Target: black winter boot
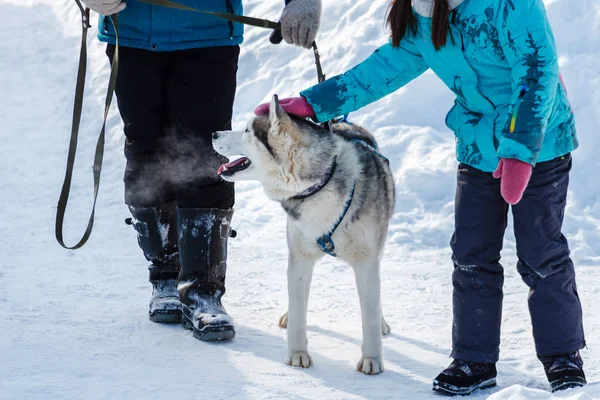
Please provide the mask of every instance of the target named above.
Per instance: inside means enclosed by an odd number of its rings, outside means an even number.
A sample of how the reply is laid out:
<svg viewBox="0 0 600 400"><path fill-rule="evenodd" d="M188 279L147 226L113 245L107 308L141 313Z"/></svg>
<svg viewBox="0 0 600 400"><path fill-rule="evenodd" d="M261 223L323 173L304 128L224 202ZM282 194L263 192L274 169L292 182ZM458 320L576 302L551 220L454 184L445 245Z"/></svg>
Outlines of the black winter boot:
<svg viewBox="0 0 600 400"><path fill-rule="evenodd" d="M469 395L474 391L478 389L486 389L496 386L496 381L497 371L494 363L479 363L455 359L450 365L436 377L433 383L433 390L445 395L455 396L456 395Z"/></svg>
<svg viewBox="0 0 600 400"><path fill-rule="evenodd" d="M546 375L551 386L552 392L564 390L577 387L581 387L587 384L583 368L583 361L578 351L569 354L545 357L539 357L544 367Z"/></svg>
<svg viewBox="0 0 600 400"><path fill-rule="evenodd" d="M177 218L179 237L179 252L182 269L179 278L178 292L182 301L183 319L182 323L185 328L193 331L194 337L204 341L227 340L235 337L233 322L221 303L221 299L225 291L225 280L227 265L227 241L232 232L230 226L233 209L198 209L184 208L177 210Z"/></svg>
<svg viewBox="0 0 600 400"><path fill-rule="evenodd" d="M133 218L132 223L138 235L138 243L148 261L152 263L149 267L149 279L153 286L153 291L149 306L149 317L151 321L163 323L181 323L181 304L177 291L177 280L180 268L177 244L176 215L175 201L158 207L147 208L135 207L129 207Z"/></svg>
<svg viewBox="0 0 600 400"><path fill-rule="evenodd" d="M149 306L149 317L151 321L161 323L180 323L182 320L181 304L177 289L177 279L169 279L167 280L159 280L151 281L153 288L152 297Z"/></svg>

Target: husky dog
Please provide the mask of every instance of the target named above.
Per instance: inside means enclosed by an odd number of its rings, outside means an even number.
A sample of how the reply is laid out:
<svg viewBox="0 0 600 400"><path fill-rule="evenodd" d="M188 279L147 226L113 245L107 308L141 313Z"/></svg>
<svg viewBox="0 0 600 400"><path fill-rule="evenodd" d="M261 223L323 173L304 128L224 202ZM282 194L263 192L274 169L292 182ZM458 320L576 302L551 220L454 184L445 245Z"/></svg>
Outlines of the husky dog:
<svg viewBox="0 0 600 400"><path fill-rule="evenodd" d="M261 182L268 197L281 203L288 216L287 226L289 311L280 318L280 326L288 329L288 349L287 364L307 368L313 364L307 349L307 304L314 264L326 253L339 257L350 264L354 269L361 306L363 335L362 356L356 368L366 374L378 374L384 370L382 355L382 335L391 331L382 316L380 294L380 262L395 199L393 178L387 160L375 150L376 144L372 135L358 126L346 123L333 123L331 131L311 122L286 114L275 95L270 104L269 115L257 116L250 121L244 131L226 131L213 133L213 146L218 153L231 159L235 155L244 155L220 167L219 174L226 181L256 180Z"/></svg>

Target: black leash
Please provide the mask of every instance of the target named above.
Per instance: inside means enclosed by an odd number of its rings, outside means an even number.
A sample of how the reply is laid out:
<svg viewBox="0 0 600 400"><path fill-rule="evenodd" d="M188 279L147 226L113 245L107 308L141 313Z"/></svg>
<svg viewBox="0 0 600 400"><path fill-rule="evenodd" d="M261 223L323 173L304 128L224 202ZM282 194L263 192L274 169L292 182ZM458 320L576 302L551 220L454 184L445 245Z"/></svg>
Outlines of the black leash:
<svg viewBox="0 0 600 400"><path fill-rule="evenodd" d="M86 229L80 241L71 248L64 243L63 230L64 220L72 181L73 169L75 161L82 110L87 64L87 32L91 26L89 22L89 8L84 8L79 0L75 0L81 12L82 20L82 37L75 95L72 125L66 171L58 203L55 227L55 235L58 242L64 248L73 250L81 248L88 240L93 229L95 210L100 183L100 176L104 151L106 122L115 89L118 69L118 38L111 70L105 103L104 119L101 131L97 142L93 166L94 188L92 209ZM114 27L116 34L118 31L118 22L116 14L109 18Z"/></svg>
<svg viewBox="0 0 600 400"><path fill-rule="evenodd" d="M81 11L82 23L82 37L75 95L72 125L65 176L58 203L55 227L55 235L58 242L63 248L73 250L81 248L88 241L93 228L96 204L99 190L104 151L106 122L116 85L119 61L118 26L117 13L108 17L115 29L115 50L112 63L105 103L104 119L101 131L97 142L93 166L94 188L92 209L85 232L77 244L71 247L67 246L64 242L63 230L65 215L69 197L76 154L79 130L83 105L83 98L87 65L87 34L90 27L89 18L90 10L82 5L81 0L74 0ZM276 32L281 32L281 24L268 20L232 14L201 10L179 4L169 0L137 0L148 4L201 13L230 21L267 29L272 29ZM314 41L312 45L319 83L325 80L325 76L322 71L318 49Z"/></svg>
<svg viewBox="0 0 600 400"><path fill-rule="evenodd" d="M160 6L170 8L201 13L214 16L223 19L233 22L236 22L257 27L269 29L273 29L277 31L281 31L281 25L282 24L267 20L233 14L202 10L187 6L168 0L138 0L138 1L152 5Z"/></svg>
<svg viewBox="0 0 600 400"><path fill-rule="evenodd" d="M271 43L276 44L280 43L282 39L281 34L281 24L278 22L274 22L266 19L262 19L244 16L239 15L202 10L187 6L168 0L138 0L138 1L149 4L159 6L176 9L202 13L208 15L210 15L233 22L236 22L252 26L268 29L273 29L274 31L270 38ZM312 47L315 58L315 62L317 70L318 80L319 84L326 79L321 67L320 58L316 42L313 42ZM289 0L285 2L286 6L291 0Z"/></svg>

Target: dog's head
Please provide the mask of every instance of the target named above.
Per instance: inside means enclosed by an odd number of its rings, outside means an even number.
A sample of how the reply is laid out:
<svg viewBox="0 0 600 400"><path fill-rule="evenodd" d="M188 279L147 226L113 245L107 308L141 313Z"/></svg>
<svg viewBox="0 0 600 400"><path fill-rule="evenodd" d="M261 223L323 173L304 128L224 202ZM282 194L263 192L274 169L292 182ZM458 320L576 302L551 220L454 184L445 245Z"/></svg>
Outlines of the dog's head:
<svg viewBox="0 0 600 400"><path fill-rule="evenodd" d="M213 134L213 147L220 154L228 158L229 162L220 167L218 173L226 181L256 180L261 182L272 198L292 194L304 189L325 173L331 160L331 155L334 145L333 141L327 130L313 123L288 115L279 103L276 94L271 101L268 115L254 117L248 124L244 131L220 131Z"/></svg>

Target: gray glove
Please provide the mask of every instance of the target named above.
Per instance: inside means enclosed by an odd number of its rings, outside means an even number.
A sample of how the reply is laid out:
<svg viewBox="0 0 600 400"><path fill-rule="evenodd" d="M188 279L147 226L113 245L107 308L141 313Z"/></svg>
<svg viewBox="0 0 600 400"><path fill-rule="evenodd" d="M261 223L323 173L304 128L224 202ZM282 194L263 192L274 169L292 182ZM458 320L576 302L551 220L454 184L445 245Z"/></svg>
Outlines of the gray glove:
<svg viewBox="0 0 600 400"><path fill-rule="evenodd" d="M84 0L84 3L92 10L102 15L111 15L119 12L126 8L126 4L121 0Z"/></svg>
<svg viewBox="0 0 600 400"><path fill-rule="evenodd" d="M310 48L315 39L320 23L322 4L321 0L293 0L287 4L282 13L280 20L282 28L282 35L284 40L288 43L292 43L306 48Z"/></svg>

